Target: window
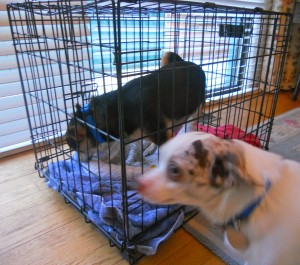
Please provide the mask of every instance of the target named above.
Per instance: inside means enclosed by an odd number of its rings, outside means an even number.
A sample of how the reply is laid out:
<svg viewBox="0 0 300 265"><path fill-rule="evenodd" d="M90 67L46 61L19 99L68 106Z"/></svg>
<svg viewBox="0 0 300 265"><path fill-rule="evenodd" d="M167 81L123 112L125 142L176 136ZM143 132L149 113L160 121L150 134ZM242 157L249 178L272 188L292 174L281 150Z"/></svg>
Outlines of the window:
<svg viewBox="0 0 300 265"><path fill-rule="evenodd" d="M257 61L257 55L262 52L262 34L273 21L264 21L252 14L226 13L222 9L219 14L209 12L209 8L196 10L181 10L179 5L177 12L173 13L164 12L163 5L160 12L148 13L141 17L136 14L121 14L122 18L120 24L120 50L122 65L122 85L134 78L134 74L147 73L160 67L160 59L166 51L173 51L179 54L185 59L201 65L207 77L207 98L213 97L236 91L244 92L260 84L252 84L245 86L245 79L253 78L254 74L262 69L263 60ZM99 73L97 81L98 92L102 93L104 87L111 83L111 89L117 89L116 77L116 71L113 77L110 73L114 70L115 56L113 26L113 17L108 15L100 18L96 16L91 18L91 58L96 78ZM251 65L258 65L261 69L255 68Z"/></svg>

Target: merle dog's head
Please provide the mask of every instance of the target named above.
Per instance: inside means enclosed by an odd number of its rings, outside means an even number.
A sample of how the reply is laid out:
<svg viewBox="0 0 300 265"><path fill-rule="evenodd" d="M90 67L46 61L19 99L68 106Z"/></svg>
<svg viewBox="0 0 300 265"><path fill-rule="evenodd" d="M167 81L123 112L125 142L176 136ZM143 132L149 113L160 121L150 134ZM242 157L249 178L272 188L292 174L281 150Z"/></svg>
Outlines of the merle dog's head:
<svg viewBox="0 0 300 265"><path fill-rule="evenodd" d="M146 201L159 204L181 204L197 206L205 212L210 213L212 209L217 210L222 201L228 194L234 190L238 191L237 194L252 185L246 170L244 160L244 151L238 142L229 139L225 140L206 133L198 132L193 132L177 136L162 146L160 154L160 161L158 167L146 173L137 180L137 189Z"/></svg>

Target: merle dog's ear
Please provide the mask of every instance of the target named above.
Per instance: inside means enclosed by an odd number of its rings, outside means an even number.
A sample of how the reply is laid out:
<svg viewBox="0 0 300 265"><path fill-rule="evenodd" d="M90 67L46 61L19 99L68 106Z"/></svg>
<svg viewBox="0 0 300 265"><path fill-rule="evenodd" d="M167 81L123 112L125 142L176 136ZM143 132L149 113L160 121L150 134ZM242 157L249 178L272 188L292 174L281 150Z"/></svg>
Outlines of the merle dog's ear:
<svg viewBox="0 0 300 265"><path fill-rule="evenodd" d="M240 185L240 184L245 182L245 178L243 177L244 173L243 170L240 165L240 162L235 154L229 152L220 155L216 155L212 167L210 179L211 184L216 187L222 187L229 188L231 187Z"/></svg>

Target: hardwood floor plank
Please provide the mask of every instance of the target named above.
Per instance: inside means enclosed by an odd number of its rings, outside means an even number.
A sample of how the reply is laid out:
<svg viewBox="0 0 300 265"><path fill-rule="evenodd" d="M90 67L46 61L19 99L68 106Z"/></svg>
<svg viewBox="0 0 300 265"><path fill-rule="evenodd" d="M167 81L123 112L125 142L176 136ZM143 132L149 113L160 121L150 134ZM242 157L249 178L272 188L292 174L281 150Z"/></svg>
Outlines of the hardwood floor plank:
<svg viewBox="0 0 300 265"><path fill-rule="evenodd" d="M139 263L140 265L153 264L159 265L160 264L165 264L168 260L170 258L173 256L176 256L176 253L181 250L184 246L188 245L193 239L192 237L186 236L186 232L182 229L178 229L166 242L164 242L160 245L156 254L157 255L151 256L147 256L143 257Z"/></svg>
<svg viewBox="0 0 300 265"><path fill-rule="evenodd" d="M299 96L297 101L292 101L291 98L292 93L289 91L280 91L279 96L278 103L275 112L275 116L283 113L293 109L297 107L300 107L300 96Z"/></svg>
<svg viewBox="0 0 300 265"><path fill-rule="evenodd" d="M46 188L48 189L36 192L30 193L27 195L18 199L12 200L4 204L0 204L0 220L11 215L18 214L23 211L27 211L34 206L43 204L51 200L58 200L57 196L58 194L50 189ZM35 174L35 179L36 177L36 172Z"/></svg>
<svg viewBox="0 0 300 265"><path fill-rule="evenodd" d="M201 246L200 248L200 244L196 241L191 239L190 243L182 247L176 254L177 255L173 255L166 260L165 259L164 263L159 263L162 265L162 264L166 265L170 265L177 264L175 263L179 260L183 260L185 262L182 264L197 265L202 265L207 264L208 261L212 262L210 264L218 265L225 264L225 263L218 258L209 254L212 253L206 248ZM185 237L191 236L189 235L185 235ZM212 259L210 258L213 257Z"/></svg>
<svg viewBox="0 0 300 265"><path fill-rule="evenodd" d="M106 238L104 238L106 244L101 246L96 242L90 242L91 247L92 246L98 246L100 247L96 248L90 248L88 253L82 252L80 256L74 257L69 261L63 264L73 265L92 264L94 264L96 260L98 262L95 263L99 264L108 265L113 265L117 264L122 265L127 265L128 261L126 259L121 256L120 251L116 248L109 245ZM79 244L72 246L75 248L81 247L80 246L82 242L81 238L77 243ZM100 236L99 232L95 231L96 234L97 232ZM98 236L94 238L98 239Z"/></svg>
<svg viewBox="0 0 300 265"><path fill-rule="evenodd" d="M84 220L80 217L77 218L55 229L50 229L45 233L21 245L15 247L1 254L0 255L0 260L6 262L3 264L34 264L38 265L43 264L92 264L88 262L98 260L100 264L113 264L120 261L125 261L120 254L117 248L112 248L109 246L107 238L103 236L90 224L86 224Z"/></svg>
<svg viewBox="0 0 300 265"><path fill-rule="evenodd" d="M5 157L0 159L0 170L1 174L0 183L6 182L11 180L15 178L19 178L21 176L35 172L37 171L34 169L35 157L32 150L11 156Z"/></svg>
<svg viewBox="0 0 300 265"><path fill-rule="evenodd" d="M142 258L138 265L171 265L176 264L178 260L185 262L179 264L198 265L204 265L208 260L212 263L209 264L220 265L224 265L225 263L217 257L210 252L206 247L202 245L183 229L180 229L174 233L174 235L161 245L158 249L156 255Z"/></svg>
<svg viewBox="0 0 300 265"><path fill-rule="evenodd" d="M10 216L6 218L0 219L0 254L19 245L23 244L51 230L59 227L66 223L70 222L75 219L79 218L80 214L74 211L73 207L70 205L66 205L63 199L60 198L54 201L50 201L41 205L38 205L27 210Z"/></svg>
<svg viewBox="0 0 300 265"><path fill-rule="evenodd" d="M1 183L0 188L0 206L17 200L21 200L25 197L37 192L42 191L43 191L47 188L43 179L37 176L37 172L32 172L34 173L26 174L21 176L17 178L13 178L4 182Z"/></svg>

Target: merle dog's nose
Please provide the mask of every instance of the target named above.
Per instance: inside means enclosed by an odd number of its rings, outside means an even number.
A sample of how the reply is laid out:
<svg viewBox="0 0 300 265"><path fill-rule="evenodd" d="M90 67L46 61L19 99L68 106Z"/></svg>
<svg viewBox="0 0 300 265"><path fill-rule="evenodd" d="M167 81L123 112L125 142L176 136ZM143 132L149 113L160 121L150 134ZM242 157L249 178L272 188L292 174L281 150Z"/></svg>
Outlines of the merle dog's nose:
<svg viewBox="0 0 300 265"><path fill-rule="evenodd" d="M152 184L153 186L152 180L142 177L141 177L136 180L136 189L139 193L143 195L143 194L147 193L147 192L151 186Z"/></svg>

